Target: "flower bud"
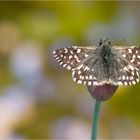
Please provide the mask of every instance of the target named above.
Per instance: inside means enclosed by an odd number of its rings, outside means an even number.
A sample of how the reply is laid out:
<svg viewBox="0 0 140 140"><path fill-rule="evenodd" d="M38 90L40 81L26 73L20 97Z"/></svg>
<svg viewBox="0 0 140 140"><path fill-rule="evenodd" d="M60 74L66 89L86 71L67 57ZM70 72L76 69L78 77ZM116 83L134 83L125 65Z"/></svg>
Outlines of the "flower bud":
<svg viewBox="0 0 140 140"><path fill-rule="evenodd" d="M91 96L97 100L102 101L104 101L108 99L113 96L113 95L116 91L118 87L118 85L104 84L103 85L93 86L87 86L89 93L90 91Z"/></svg>

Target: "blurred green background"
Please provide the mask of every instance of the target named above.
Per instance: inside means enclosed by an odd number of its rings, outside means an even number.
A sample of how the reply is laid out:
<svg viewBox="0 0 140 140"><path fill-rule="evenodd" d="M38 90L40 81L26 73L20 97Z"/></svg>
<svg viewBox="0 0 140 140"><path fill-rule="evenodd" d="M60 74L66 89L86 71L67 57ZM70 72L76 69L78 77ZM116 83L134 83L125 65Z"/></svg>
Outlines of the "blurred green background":
<svg viewBox="0 0 140 140"><path fill-rule="evenodd" d="M92 113L95 101L90 96L85 86L75 84L71 77L71 72L60 68L53 58L52 53L53 50L61 47L67 47L73 45L97 45L100 38L107 37L111 39L115 44L136 45L140 45L140 2L128 2L114 1L110 2L76 1L43 1L27 2L29 1L5 2L0 1L0 88L0 139L53 139L89 139L91 134ZM140 84L128 87L119 87L115 95L109 100L103 102L100 114L99 138L109 139L140 139ZM127 39L124 43L123 39Z"/></svg>

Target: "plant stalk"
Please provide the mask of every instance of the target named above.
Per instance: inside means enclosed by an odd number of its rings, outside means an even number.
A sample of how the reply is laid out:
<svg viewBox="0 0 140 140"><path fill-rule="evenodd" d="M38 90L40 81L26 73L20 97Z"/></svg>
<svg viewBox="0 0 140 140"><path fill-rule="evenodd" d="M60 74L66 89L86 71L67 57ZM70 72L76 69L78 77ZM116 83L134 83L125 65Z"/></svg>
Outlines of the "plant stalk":
<svg viewBox="0 0 140 140"><path fill-rule="evenodd" d="M93 113L93 118L92 129L92 133L91 140L96 140L97 138L97 131L98 127L99 115L100 109L101 101L96 100L95 105L95 107Z"/></svg>

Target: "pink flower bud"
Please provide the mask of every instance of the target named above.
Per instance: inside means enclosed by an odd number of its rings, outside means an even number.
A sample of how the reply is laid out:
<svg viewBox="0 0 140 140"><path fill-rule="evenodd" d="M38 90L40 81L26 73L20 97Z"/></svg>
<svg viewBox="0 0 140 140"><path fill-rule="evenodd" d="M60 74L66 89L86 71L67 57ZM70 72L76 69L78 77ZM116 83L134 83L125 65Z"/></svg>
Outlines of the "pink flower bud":
<svg viewBox="0 0 140 140"><path fill-rule="evenodd" d="M116 91L118 87L118 85L104 84L103 85L93 86L87 86L89 93L90 91L91 96L97 100L102 101L104 101L108 99L113 96L113 95Z"/></svg>

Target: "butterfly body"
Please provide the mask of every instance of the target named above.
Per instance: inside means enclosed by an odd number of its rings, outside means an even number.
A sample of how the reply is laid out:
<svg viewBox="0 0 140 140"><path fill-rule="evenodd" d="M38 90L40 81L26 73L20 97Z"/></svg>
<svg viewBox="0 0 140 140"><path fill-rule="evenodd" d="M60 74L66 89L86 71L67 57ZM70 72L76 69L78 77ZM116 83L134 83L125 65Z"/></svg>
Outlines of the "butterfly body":
<svg viewBox="0 0 140 140"><path fill-rule="evenodd" d="M139 82L139 78L140 58L140 48L134 46L124 47L112 46L110 41L107 39L101 39L100 43L99 41L99 46L89 46L85 47L79 46L74 46L66 48L61 48L54 51L54 56L58 63L63 67L67 69L72 71L72 77L75 82L79 84L82 84L90 86L93 85L111 84L114 85L131 85L135 84Z"/></svg>
<svg viewBox="0 0 140 140"><path fill-rule="evenodd" d="M101 71L103 74L104 81L105 80L109 81L110 78L111 80L111 72L112 66L113 68L112 62L114 55L111 49L111 46L109 44L105 45L104 44L101 46L101 50L99 52L99 57L98 55L99 59L100 62L99 63L100 69L103 71Z"/></svg>

